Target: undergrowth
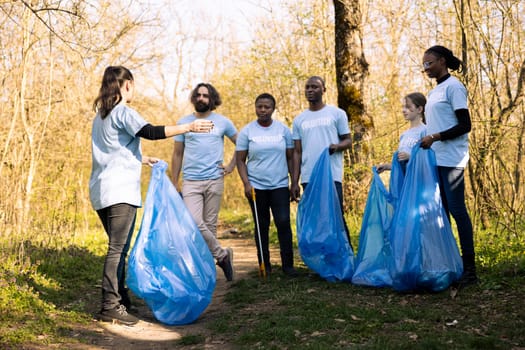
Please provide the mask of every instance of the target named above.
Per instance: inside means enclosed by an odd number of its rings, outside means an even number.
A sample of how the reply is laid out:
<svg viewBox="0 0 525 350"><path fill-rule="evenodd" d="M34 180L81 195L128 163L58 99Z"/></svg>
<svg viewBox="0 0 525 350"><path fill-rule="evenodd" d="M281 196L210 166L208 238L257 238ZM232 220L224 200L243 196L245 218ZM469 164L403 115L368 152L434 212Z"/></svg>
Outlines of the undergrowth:
<svg viewBox="0 0 525 350"><path fill-rule="evenodd" d="M267 281L260 281L255 272L248 278L235 283L225 299L231 306L220 322L211 325L212 331L242 348L259 349L313 349L336 348L391 349L440 349L444 347L459 349L504 349L525 346L525 313L519 306L525 296L523 285L525 281L525 245L523 237L487 232L476 232L477 259L481 281L479 285L462 291L453 298L448 292L420 294L401 294L388 289L363 288L346 283L328 283L309 271L297 258L300 274L298 278L290 279L276 271ZM74 343L89 335L92 316L99 306L100 280L107 241L102 230L77 235L70 241L66 237L54 240L52 245L37 240L17 242L4 237L0 242L0 344L2 349ZM241 238L252 239L253 229L250 216L246 213L226 212L221 214L222 226L236 229ZM198 336L182 338L179 345L197 344L203 341ZM352 241L357 247L359 227L351 227ZM272 242L277 243L275 228L271 227Z"/></svg>

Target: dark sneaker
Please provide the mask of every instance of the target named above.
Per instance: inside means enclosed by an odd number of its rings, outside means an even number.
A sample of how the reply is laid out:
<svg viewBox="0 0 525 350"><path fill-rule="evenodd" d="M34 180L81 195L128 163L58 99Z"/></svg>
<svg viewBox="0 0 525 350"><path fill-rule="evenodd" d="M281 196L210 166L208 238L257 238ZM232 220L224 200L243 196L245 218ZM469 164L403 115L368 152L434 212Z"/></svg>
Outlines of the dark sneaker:
<svg viewBox="0 0 525 350"><path fill-rule="evenodd" d="M102 310L98 315L99 320L106 322L116 323L130 326L135 324L140 320L132 315L128 313L125 306L119 305L113 309L107 310Z"/></svg>
<svg viewBox="0 0 525 350"><path fill-rule="evenodd" d="M131 299L127 293L125 294L121 294L121 297L120 304L124 306L125 307L127 312L132 312L134 313L138 311L138 310L132 302Z"/></svg>
<svg viewBox="0 0 525 350"><path fill-rule="evenodd" d="M477 284L479 280L476 274L471 272L465 272L460 279L453 284L453 287L460 289L465 288L465 287Z"/></svg>
<svg viewBox="0 0 525 350"><path fill-rule="evenodd" d="M222 260L217 263L218 266L223 270L225 277L227 281L233 281L234 276L233 257L233 250L230 248L226 248L227 254Z"/></svg>
<svg viewBox="0 0 525 350"><path fill-rule="evenodd" d="M292 267L288 267L290 268L284 268L283 271L284 274L289 277L294 278L299 276L298 272Z"/></svg>

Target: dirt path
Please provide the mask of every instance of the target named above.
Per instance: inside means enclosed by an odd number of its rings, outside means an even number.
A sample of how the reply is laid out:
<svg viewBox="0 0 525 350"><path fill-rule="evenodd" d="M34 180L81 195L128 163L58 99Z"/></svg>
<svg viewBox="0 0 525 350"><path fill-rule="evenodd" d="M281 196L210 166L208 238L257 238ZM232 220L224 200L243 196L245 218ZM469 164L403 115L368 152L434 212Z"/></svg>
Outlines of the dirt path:
<svg viewBox="0 0 525 350"><path fill-rule="evenodd" d="M181 326L168 326L157 322L148 307L144 305L139 305L134 313L141 319L137 325L131 327L101 322L94 320L88 330L82 331L80 337L89 339L92 345L75 345L74 349L124 349L128 350L163 349L233 349L226 339L212 338L211 333L207 327L209 323L220 319L226 306L222 301L231 284L225 280L222 270L217 268L217 281L212 301L208 307L198 319L193 324ZM249 272L257 269L256 250L253 241L245 238L236 238L232 235L225 235L220 240L223 247L233 247L234 253L235 280L243 279ZM197 345L189 345L183 346L175 342L185 336L205 337L205 342L200 341ZM277 253L272 252L272 260L279 256Z"/></svg>

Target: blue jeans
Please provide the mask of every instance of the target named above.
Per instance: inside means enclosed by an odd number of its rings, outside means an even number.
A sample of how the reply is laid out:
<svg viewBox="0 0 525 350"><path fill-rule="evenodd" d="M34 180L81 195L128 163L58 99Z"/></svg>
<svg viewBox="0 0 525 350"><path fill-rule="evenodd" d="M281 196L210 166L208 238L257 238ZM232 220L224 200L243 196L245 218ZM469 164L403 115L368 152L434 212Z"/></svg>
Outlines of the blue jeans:
<svg viewBox="0 0 525 350"><path fill-rule="evenodd" d="M442 201L447 215L450 222L450 215L453 217L456 223L463 258L464 257L474 257L473 226L466 207L465 200L464 169L460 168L437 166Z"/></svg>
<svg viewBox="0 0 525 350"><path fill-rule="evenodd" d="M279 241L281 262L284 271L293 267L293 251L292 234L290 220L290 195L288 187L269 190L261 190L255 189L258 222L261 239L261 246L259 243L259 238L257 232L257 227L255 226L255 240L257 248L259 265L261 262L261 253L260 248L262 245L262 253L266 270L271 272L269 243L270 209L274 219L274 223L276 227ZM250 198L249 203L251 207L255 225L258 224L256 222L255 210L253 201Z"/></svg>
<svg viewBox="0 0 525 350"><path fill-rule="evenodd" d="M349 230L347 226L346 221L344 217L343 196L342 183L337 181L334 181L334 183L338 197L343 221L345 232L351 249L353 250L353 249L350 238ZM301 184L303 188L303 192L306 189L307 183L302 183L304 184Z"/></svg>
<svg viewBox="0 0 525 350"><path fill-rule="evenodd" d="M110 310L118 306L121 300L121 294L126 292L125 281L126 276L125 272L126 258L130 246L130 242L134 229L137 208L131 205L124 203L120 203L98 210L97 213L101 221L108 236L108 249L104 264L102 284L102 310Z"/></svg>

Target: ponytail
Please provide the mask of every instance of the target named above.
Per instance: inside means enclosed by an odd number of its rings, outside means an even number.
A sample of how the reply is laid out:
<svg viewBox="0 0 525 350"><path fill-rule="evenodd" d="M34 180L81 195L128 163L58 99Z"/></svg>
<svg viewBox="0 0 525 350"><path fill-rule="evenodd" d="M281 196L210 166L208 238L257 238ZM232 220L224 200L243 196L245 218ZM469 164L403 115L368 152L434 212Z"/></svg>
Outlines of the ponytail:
<svg viewBox="0 0 525 350"><path fill-rule="evenodd" d="M122 66L108 66L104 72L99 93L93 104L94 111L100 113L101 118L104 119L116 105L122 101L122 97L120 89L126 80L133 81L132 73L126 68Z"/></svg>
<svg viewBox="0 0 525 350"><path fill-rule="evenodd" d="M440 45L436 45L431 47L424 52L427 53L431 53L439 57L445 57L446 66L452 70L461 72L463 68L463 64L461 60L455 56L454 56L452 51L445 47Z"/></svg>

